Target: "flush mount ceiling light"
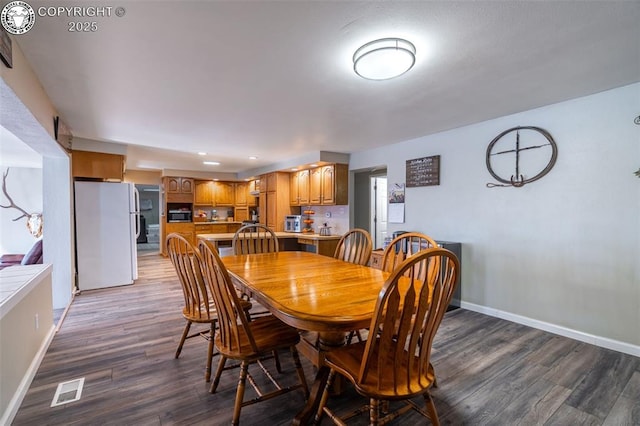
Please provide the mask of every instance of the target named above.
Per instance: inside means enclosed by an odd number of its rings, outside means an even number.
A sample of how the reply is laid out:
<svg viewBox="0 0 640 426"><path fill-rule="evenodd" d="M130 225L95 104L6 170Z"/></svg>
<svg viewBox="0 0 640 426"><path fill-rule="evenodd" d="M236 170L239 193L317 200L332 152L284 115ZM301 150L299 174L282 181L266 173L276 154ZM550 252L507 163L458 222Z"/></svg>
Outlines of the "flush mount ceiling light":
<svg viewBox="0 0 640 426"><path fill-rule="evenodd" d="M220 163L215 161L203 161L203 164L208 165L220 165Z"/></svg>
<svg viewBox="0 0 640 426"><path fill-rule="evenodd" d="M366 79L375 80L385 80L400 76L412 68L415 63L416 48L411 42L398 38L383 38L367 43L356 50L353 57L354 67L354 71L360 76Z"/></svg>

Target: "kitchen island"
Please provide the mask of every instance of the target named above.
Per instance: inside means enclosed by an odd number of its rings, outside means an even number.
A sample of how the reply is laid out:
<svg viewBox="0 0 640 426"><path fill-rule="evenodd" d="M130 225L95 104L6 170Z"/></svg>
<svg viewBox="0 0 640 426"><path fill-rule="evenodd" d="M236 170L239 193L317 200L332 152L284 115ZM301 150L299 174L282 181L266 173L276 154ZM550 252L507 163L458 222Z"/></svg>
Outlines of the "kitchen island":
<svg viewBox="0 0 640 426"><path fill-rule="evenodd" d="M337 244L342 235L332 235L326 236L313 233L274 232L278 238L281 251L306 251L332 257L334 255ZM218 233L208 234L197 234L197 238L205 239L214 243L215 247L219 250L224 247L230 247L234 233Z"/></svg>

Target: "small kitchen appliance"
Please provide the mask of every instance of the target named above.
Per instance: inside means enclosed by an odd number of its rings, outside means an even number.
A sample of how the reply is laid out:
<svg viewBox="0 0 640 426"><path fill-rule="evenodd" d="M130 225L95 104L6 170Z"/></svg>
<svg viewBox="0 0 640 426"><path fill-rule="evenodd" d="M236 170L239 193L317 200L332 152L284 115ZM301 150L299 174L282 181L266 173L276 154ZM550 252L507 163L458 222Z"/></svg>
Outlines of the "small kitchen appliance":
<svg viewBox="0 0 640 426"><path fill-rule="evenodd" d="M297 233L302 232L302 215L285 215L285 221L284 225L285 232L292 232Z"/></svg>

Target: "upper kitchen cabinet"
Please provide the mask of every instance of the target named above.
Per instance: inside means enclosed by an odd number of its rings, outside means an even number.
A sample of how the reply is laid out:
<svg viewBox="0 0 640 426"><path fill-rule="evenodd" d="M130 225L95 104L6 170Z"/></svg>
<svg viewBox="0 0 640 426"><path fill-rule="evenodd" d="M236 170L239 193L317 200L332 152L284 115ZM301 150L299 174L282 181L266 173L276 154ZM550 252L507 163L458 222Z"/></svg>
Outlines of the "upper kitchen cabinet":
<svg viewBox="0 0 640 426"><path fill-rule="evenodd" d="M164 177L163 182L167 198L167 202L176 202L193 203L194 199L194 179L181 177Z"/></svg>
<svg viewBox="0 0 640 426"><path fill-rule="evenodd" d="M75 150L74 150L72 152L72 173L73 177L88 178L94 178L107 180L122 181L124 176L125 155Z"/></svg>
<svg viewBox="0 0 640 426"><path fill-rule="evenodd" d="M348 165L344 164L335 164L318 167L310 170L309 185L309 205L344 205L348 204Z"/></svg>
<svg viewBox="0 0 640 426"><path fill-rule="evenodd" d="M289 173L279 172L274 172L260 177L260 223L267 225L275 231L284 231L284 220L286 215L292 214L292 210L289 199L290 193L289 189L290 181Z"/></svg>
<svg viewBox="0 0 640 426"><path fill-rule="evenodd" d="M165 177L165 187L167 193L186 193L193 194L194 188L194 179L190 178L178 177Z"/></svg>
<svg viewBox="0 0 640 426"><path fill-rule="evenodd" d="M214 198L216 206L233 206L235 203L235 182L219 182L214 182Z"/></svg>
<svg viewBox="0 0 640 426"><path fill-rule="evenodd" d="M253 207L257 205L257 193L259 190L257 186L259 181L255 180L250 180L252 181L241 182L237 182L235 188L235 205L241 207L247 206L249 207Z"/></svg>
<svg viewBox="0 0 640 426"><path fill-rule="evenodd" d="M272 172L274 173L269 173L260 177L260 182L259 191L262 192L276 191L278 189L278 185L280 185L280 190L284 189L284 183L281 182L286 174L277 172Z"/></svg>
<svg viewBox="0 0 640 426"><path fill-rule="evenodd" d="M290 174L290 202L292 206L296 206L309 205L309 192L310 174L310 170L306 169L307 170L301 170Z"/></svg>
<svg viewBox="0 0 640 426"><path fill-rule="evenodd" d="M247 206L248 198L248 182L237 182L235 185L235 206Z"/></svg>
<svg viewBox="0 0 640 426"><path fill-rule="evenodd" d="M254 207L258 205L258 199L259 187L260 183L259 179L255 179L257 180L252 180L248 182L247 193L247 206Z"/></svg>
<svg viewBox="0 0 640 426"><path fill-rule="evenodd" d="M195 185L194 204L204 206L213 206L214 200L214 190L213 181L195 181Z"/></svg>

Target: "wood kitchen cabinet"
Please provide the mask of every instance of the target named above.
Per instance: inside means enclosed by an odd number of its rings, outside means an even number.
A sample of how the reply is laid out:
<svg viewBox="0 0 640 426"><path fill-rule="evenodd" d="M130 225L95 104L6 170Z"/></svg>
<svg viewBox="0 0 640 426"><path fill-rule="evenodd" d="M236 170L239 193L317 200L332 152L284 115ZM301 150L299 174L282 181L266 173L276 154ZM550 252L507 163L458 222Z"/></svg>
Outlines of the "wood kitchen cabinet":
<svg viewBox="0 0 640 426"><path fill-rule="evenodd" d="M256 185L257 180L250 180L252 181L240 182L236 182L235 187L235 206L242 207L252 207L257 205L257 198L254 194L258 189Z"/></svg>
<svg viewBox="0 0 640 426"><path fill-rule="evenodd" d="M335 164L318 167L310 170L309 183L309 205L346 205L348 202L348 165L344 164Z"/></svg>
<svg viewBox="0 0 640 426"><path fill-rule="evenodd" d="M286 215L293 214L290 204L290 193L289 188L290 182L289 173L281 172L275 172L260 176L260 223L264 224L275 231L284 231L284 220Z"/></svg>
<svg viewBox="0 0 640 426"><path fill-rule="evenodd" d="M248 207L235 207L234 212L234 220L238 222L241 222L249 220L249 214Z"/></svg>
<svg viewBox="0 0 640 426"><path fill-rule="evenodd" d="M190 178L178 177L165 177L165 188L167 193L187 193L192 194L194 190L194 179Z"/></svg>
<svg viewBox="0 0 640 426"><path fill-rule="evenodd" d="M257 180L252 180L248 182L247 193L247 207L254 207L258 205L258 196L254 194L259 193L259 187L260 183L259 179L255 179Z"/></svg>
<svg viewBox="0 0 640 426"><path fill-rule="evenodd" d="M167 236L172 233L177 233L187 239L190 243L195 245L196 241L195 232L195 227L194 223L171 223L169 222L164 224L164 229L165 231L162 239L160 242L161 250L163 255L167 255L167 251L165 241Z"/></svg>
<svg viewBox="0 0 640 426"><path fill-rule="evenodd" d="M194 199L194 179L181 177L164 177L163 180L164 187L167 197L167 202L193 203Z"/></svg>
<svg viewBox="0 0 640 426"><path fill-rule="evenodd" d="M75 150L74 150L72 152L72 173L73 177L94 178L109 180L122 181L124 176L125 155Z"/></svg>
<svg viewBox="0 0 640 426"><path fill-rule="evenodd" d="M235 185L235 206L239 206L242 207L247 206L248 200L248 192L249 182L237 182Z"/></svg>
<svg viewBox="0 0 640 426"><path fill-rule="evenodd" d="M309 192L310 170L306 169L307 170L300 170L290 174L290 204L293 206L298 206L309 205Z"/></svg>
<svg viewBox="0 0 640 426"><path fill-rule="evenodd" d="M235 202L235 182L226 182L218 181L214 183L214 194L215 206L233 206Z"/></svg>
<svg viewBox="0 0 640 426"><path fill-rule="evenodd" d="M195 199L194 204L201 206L226 206L231 207L235 205L236 201L236 182L210 181L195 181ZM245 196L245 206L246 204L246 194Z"/></svg>
<svg viewBox="0 0 640 426"><path fill-rule="evenodd" d="M195 224L195 231L196 235L207 234L216 234L235 233L241 225L238 223L227 223L221 222L219 223L205 223Z"/></svg>
<svg viewBox="0 0 640 426"><path fill-rule="evenodd" d="M195 181L195 185L194 204L196 205L209 206L213 206L214 200L213 191L214 193L213 181Z"/></svg>

